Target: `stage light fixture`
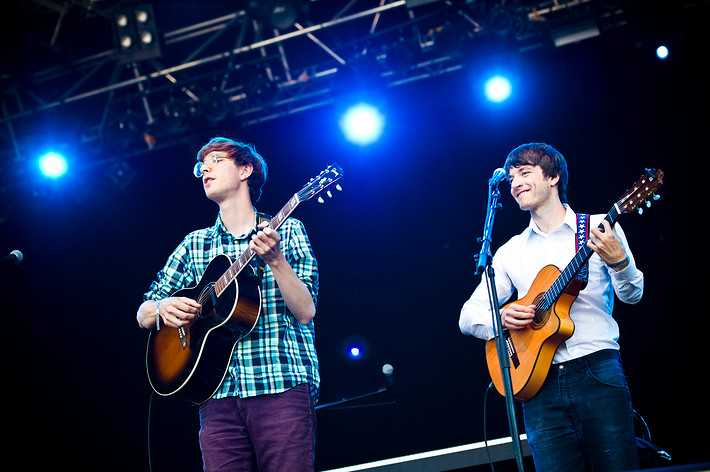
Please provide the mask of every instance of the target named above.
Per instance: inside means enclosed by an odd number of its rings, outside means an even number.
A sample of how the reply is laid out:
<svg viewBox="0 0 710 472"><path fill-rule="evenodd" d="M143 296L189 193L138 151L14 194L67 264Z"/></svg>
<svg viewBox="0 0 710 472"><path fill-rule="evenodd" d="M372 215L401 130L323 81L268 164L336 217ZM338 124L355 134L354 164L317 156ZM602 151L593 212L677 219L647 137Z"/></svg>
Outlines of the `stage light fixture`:
<svg viewBox="0 0 710 472"><path fill-rule="evenodd" d="M254 106L265 106L269 105L275 101L279 92L278 86L265 75L260 73L249 81L246 85L245 90L247 98L251 101Z"/></svg>
<svg viewBox="0 0 710 472"><path fill-rule="evenodd" d="M488 100L495 103L501 103L507 100L512 95L512 85L509 79L500 75L496 75L486 80L484 87L484 92Z"/></svg>
<svg viewBox="0 0 710 472"><path fill-rule="evenodd" d="M662 45L663 46L659 46L656 50L656 55L659 59L663 60L669 57L669 50L667 47Z"/></svg>
<svg viewBox="0 0 710 472"><path fill-rule="evenodd" d="M128 24L128 18L125 13L121 13L117 15L116 15L115 19L117 26L121 28L125 28Z"/></svg>
<svg viewBox="0 0 710 472"><path fill-rule="evenodd" d="M111 165L107 173L110 180L115 184L122 189L132 182L136 174L136 172L129 164L124 161L118 161Z"/></svg>
<svg viewBox="0 0 710 472"><path fill-rule="evenodd" d="M149 31L144 31L140 33L141 42L145 45L147 45L151 44L153 40L153 36L151 32Z"/></svg>
<svg viewBox="0 0 710 472"><path fill-rule="evenodd" d="M159 123L168 131L176 131L182 129L187 123L191 115L191 109L187 102L171 98L161 106Z"/></svg>
<svg viewBox="0 0 710 472"><path fill-rule="evenodd" d="M493 34L502 37L507 35L512 31L515 26L517 19L515 14L506 8L498 6L500 7L494 7L490 13L488 24L489 28Z"/></svg>
<svg viewBox="0 0 710 472"><path fill-rule="evenodd" d="M361 361L370 356L370 349L368 340L360 335L353 334L347 337L341 345L340 350L345 358L354 361Z"/></svg>
<svg viewBox="0 0 710 472"><path fill-rule="evenodd" d="M141 24L145 24L148 22L149 18L148 12L142 9L139 9L135 11L136 21Z"/></svg>
<svg viewBox="0 0 710 472"><path fill-rule="evenodd" d="M209 121L213 123L219 122L225 119L229 113L229 105L226 98L223 93L222 93L217 90L211 90L203 95L200 99L200 110L203 116Z"/></svg>
<svg viewBox="0 0 710 472"><path fill-rule="evenodd" d="M57 179L65 175L68 169L68 164L66 158L58 152L50 151L41 156L38 161L39 167L42 174L47 177L53 179Z"/></svg>
<svg viewBox="0 0 710 472"><path fill-rule="evenodd" d="M126 50L130 49L133 43L133 40L131 36L128 35L124 35L120 37L120 45L122 49Z"/></svg>
<svg viewBox="0 0 710 472"><path fill-rule="evenodd" d="M375 142L380 138L383 132L385 123L385 118L377 107L365 102L360 102L348 108L343 114L340 120L340 126L346 138L353 143L362 146L366 146Z"/></svg>
<svg viewBox="0 0 710 472"><path fill-rule="evenodd" d="M363 355L362 348L359 346L355 345L348 347L348 356L352 359L359 359Z"/></svg>
<svg viewBox="0 0 710 472"><path fill-rule="evenodd" d="M155 22L152 6L147 4L128 9L120 10L114 15L113 27L120 54L119 59L123 62L131 62L155 58L161 55L160 45L158 39L158 31Z"/></svg>
<svg viewBox="0 0 710 472"><path fill-rule="evenodd" d="M306 15L309 9L309 2L302 0L253 0L249 2L249 11L261 21L278 30L284 30L292 27L296 21L298 21Z"/></svg>

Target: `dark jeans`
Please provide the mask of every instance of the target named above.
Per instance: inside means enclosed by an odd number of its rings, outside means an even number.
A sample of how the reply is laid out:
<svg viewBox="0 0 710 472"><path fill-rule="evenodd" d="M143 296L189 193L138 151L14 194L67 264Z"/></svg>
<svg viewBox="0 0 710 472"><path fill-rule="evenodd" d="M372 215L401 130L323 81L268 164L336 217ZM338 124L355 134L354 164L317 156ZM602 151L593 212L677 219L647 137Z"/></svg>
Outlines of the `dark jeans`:
<svg viewBox="0 0 710 472"><path fill-rule="evenodd" d="M200 407L200 443L205 471L212 472L238 471L243 472L313 472L316 430L316 416L313 401L307 384L301 384L283 393L245 398L232 397L208 401Z"/></svg>
<svg viewBox="0 0 710 472"><path fill-rule="evenodd" d="M601 472L636 470L638 463L633 424L633 413L630 397L618 351L614 350L603 350L566 363L553 365L546 380L537 395L523 404L524 421L528 441L532 451L536 470L540 472L561 471L579 472L586 469Z"/></svg>

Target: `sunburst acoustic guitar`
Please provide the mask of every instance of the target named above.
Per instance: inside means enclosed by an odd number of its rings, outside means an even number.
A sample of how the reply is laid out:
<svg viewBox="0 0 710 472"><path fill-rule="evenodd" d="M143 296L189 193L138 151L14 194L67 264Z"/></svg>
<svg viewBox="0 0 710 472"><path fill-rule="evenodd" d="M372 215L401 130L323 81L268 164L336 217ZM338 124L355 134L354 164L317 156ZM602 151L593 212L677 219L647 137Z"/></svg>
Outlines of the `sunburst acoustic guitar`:
<svg viewBox="0 0 710 472"><path fill-rule="evenodd" d="M172 295L197 300L202 306L196 320L187 328L173 328L164 326L159 330L151 329L146 352L146 368L151 388L161 396L173 396L194 404L201 404L208 400L218 388L223 379L237 343L252 331L259 318L261 306L260 279L253 272L248 264L256 254L249 248L234 261L225 255L219 255L211 260L197 285L179 290ZM342 178L342 169L336 164L332 164L309 182L269 221L269 228L277 230L301 202L309 200Z"/></svg>

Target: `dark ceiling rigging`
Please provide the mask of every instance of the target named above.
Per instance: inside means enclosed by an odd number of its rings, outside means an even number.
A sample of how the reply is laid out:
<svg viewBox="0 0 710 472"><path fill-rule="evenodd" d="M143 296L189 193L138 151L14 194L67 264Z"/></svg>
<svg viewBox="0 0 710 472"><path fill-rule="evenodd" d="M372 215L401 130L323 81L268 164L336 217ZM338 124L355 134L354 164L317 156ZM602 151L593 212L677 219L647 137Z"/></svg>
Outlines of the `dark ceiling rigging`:
<svg viewBox="0 0 710 472"><path fill-rule="evenodd" d="M626 23L623 7L615 1L581 0L562 1L414 0L286 0L185 3L164 1L140 2L125 0L23 0L4 5L6 20L23 26L2 41L13 46L3 56L0 120L0 165L7 166L26 158L28 150L37 145L40 135L62 142L91 144L92 149L102 149L103 162L112 162L111 153L142 153L185 137L185 131L229 120L234 129L329 104L340 95L366 86L387 88L460 70L472 56L484 54L494 46L516 51L557 46L595 36ZM23 179L5 171L1 189L19 185Z"/></svg>

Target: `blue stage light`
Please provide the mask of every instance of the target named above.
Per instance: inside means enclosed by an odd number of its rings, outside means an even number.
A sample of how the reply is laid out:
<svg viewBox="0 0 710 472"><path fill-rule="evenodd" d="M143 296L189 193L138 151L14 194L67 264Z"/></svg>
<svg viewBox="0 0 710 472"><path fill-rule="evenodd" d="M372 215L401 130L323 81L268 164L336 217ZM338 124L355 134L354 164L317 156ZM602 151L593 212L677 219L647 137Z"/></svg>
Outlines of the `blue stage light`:
<svg viewBox="0 0 710 472"><path fill-rule="evenodd" d="M347 109L340 119L340 127L348 140L358 145L365 146L371 144L376 141L381 137L384 127L384 118L378 108L372 105L365 103L359 103Z"/></svg>
<svg viewBox="0 0 710 472"><path fill-rule="evenodd" d="M669 54L669 49L665 46L659 46L656 50L656 54L658 58L663 60L667 58Z"/></svg>
<svg viewBox="0 0 710 472"><path fill-rule="evenodd" d="M508 99L512 93L512 86L510 81L504 76L497 75L490 78L485 82L484 91L487 98L490 102L500 103Z"/></svg>
<svg viewBox="0 0 710 472"><path fill-rule="evenodd" d="M353 359L357 359L361 357L362 355L362 351L361 347L355 345L348 347L348 356Z"/></svg>
<svg viewBox="0 0 710 472"><path fill-rule="evenodd" d="M56 179L61 177L68 171L68 164L66 158L62 155L56 152L49 152L40 157L39 162L39 168L43 175L49 178Z"/></svg>

